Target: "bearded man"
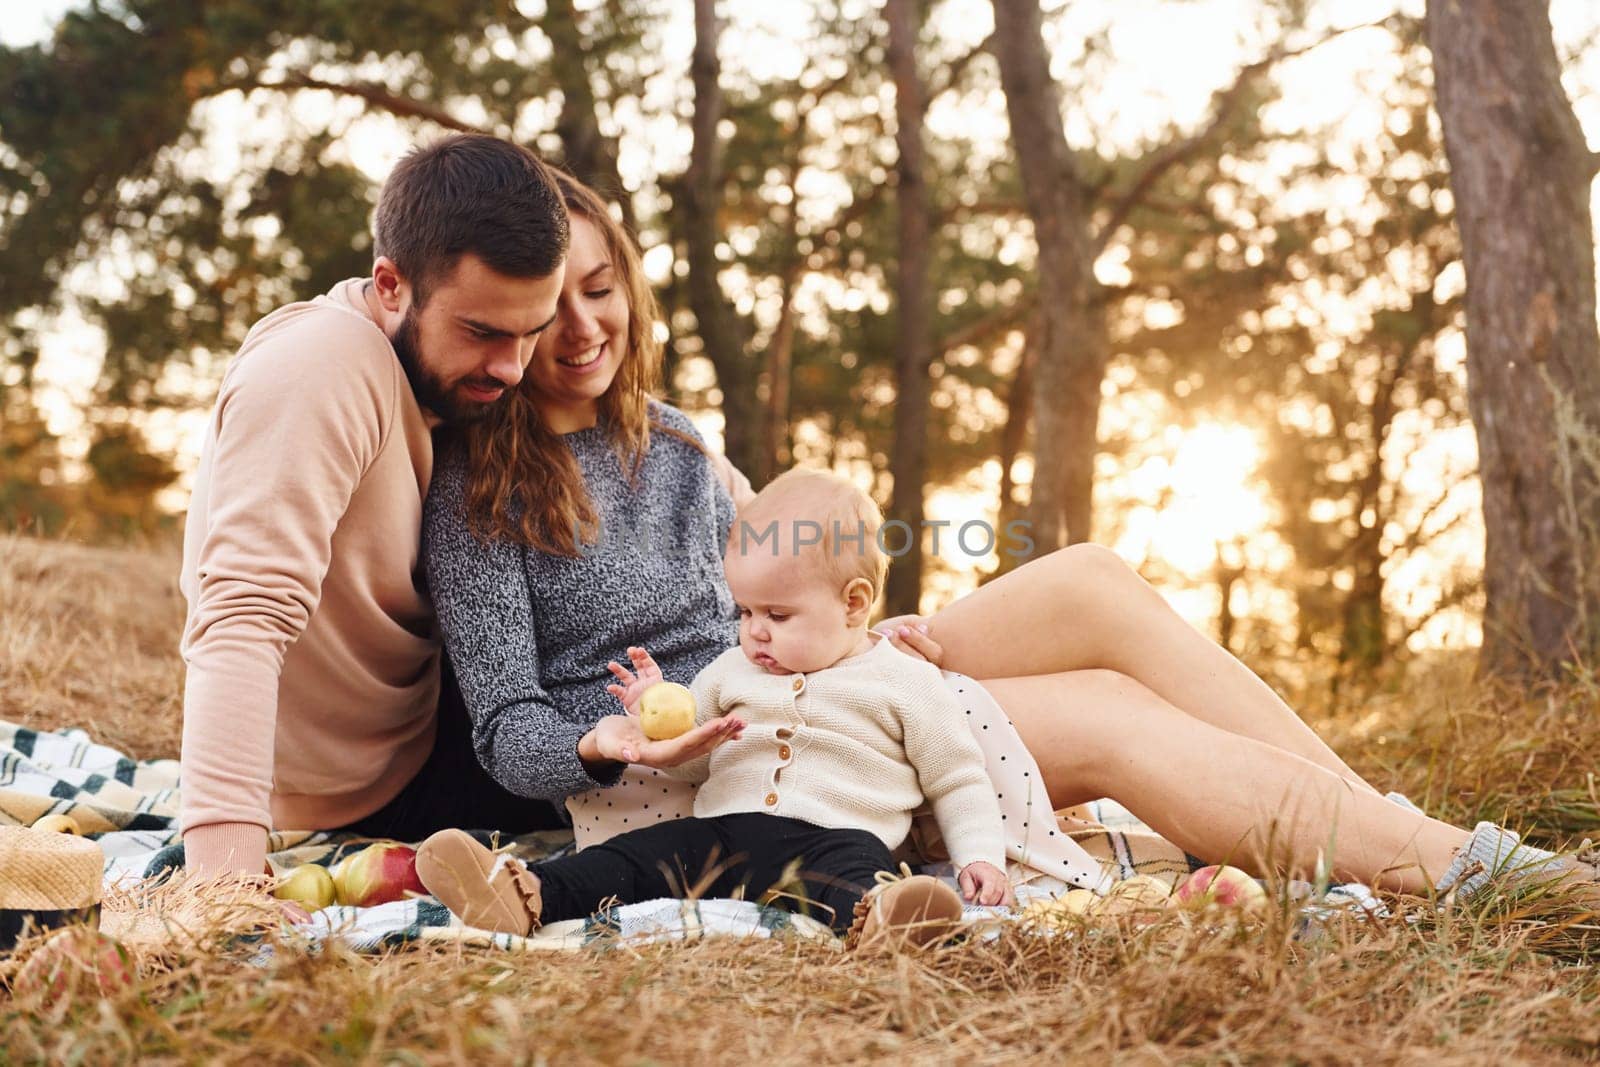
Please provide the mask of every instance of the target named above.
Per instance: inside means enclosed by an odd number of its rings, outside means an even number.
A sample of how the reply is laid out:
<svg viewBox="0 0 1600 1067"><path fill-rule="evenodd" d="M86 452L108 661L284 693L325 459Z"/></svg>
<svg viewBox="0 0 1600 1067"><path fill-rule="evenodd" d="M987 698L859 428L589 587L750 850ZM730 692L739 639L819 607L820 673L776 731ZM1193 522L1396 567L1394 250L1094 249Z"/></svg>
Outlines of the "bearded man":
<svg viewBox="0 0 1600 1067"><path fill-rule="evenodd" d="M568 245L568 217L551 171L528 150L490 136L449 136L402 159L383 186L375 218L375 260L370 277L343 281L323 296L277 309L254 326L227 371L211 418L185 531L181 587L187 601L181 823L188 868L207 874L262 874L269 829L350 830L373 836L419 839L443 827L494 828L513 833L563 824L553 806L505 792L477 764L458 693L442 662L435 620L419 568L421 515L432 469L434 427L482 417L518 385L540 334L554 320Z"/></svg>

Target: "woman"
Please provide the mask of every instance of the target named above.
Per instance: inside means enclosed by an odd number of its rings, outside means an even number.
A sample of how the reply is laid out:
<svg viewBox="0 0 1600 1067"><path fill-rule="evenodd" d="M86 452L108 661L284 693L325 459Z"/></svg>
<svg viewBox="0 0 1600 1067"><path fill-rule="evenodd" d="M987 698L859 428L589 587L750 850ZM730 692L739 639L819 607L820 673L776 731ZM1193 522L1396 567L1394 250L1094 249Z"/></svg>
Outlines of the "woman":
<svg viewBox="0 0 1600 1067"><path fill-rule="evenodd" d="M735 500L750 488L719 456L708 456L684 415L649 398L659 381L658 315L631 242L594 194L569 178L562 186L572 218L572 246L556 323L540 340L518 392L503 410L442 451L424 526L430 586L473 725L477 755L498 782L520 795L570 799L581 842L679 813L685 799L652 770L704 754L725 738L713 722L673 742L648 742L605 692L607 661L634 642L649 646L667 677L685 681L738 638L720 564ZM1304 874L1323 861L1336 876L1415 894L1443 885L1474 891L1502 868L1536 866L1572 879L1593 879L1593 868L1518 845L1514 836L1484 823L1473 834L1388 800L1344 763L1250 670L1182 621L1153 590L1109 550L1082 544L1036 559L927 618L905 617L881 625L902 649L979 680L1017 729L1057 809L1109 795L1193 856L1262 868L1270 846L1275 864Z"/></svg>

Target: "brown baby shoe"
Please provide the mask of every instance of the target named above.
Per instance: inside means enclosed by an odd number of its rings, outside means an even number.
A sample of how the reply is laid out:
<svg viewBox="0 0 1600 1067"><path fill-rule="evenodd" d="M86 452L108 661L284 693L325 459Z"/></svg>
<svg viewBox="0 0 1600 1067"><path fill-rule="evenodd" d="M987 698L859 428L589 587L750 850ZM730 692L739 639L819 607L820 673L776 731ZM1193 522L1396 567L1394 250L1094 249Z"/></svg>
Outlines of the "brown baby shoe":
<svg viewBox="0 0 1600 1067"><path fill-rule="evenodd" d="M920 947L946 939L959 928L962 912L961 898L954 890L936 878L925 875L911 875L908 867L902 864L900 874L878 872L876 885L856 904L852 924L846 935L846 947L850 949Z"/></svg>
<svg viewBox="0 0 1600 1067"><path fill-rule="evenodd" d="M467 833L458 829L445 829L430 836L416 851L416 872L425 889L470 927L524 936L539 927L542 903L538 878L509 853L491 851Z"/></svg>

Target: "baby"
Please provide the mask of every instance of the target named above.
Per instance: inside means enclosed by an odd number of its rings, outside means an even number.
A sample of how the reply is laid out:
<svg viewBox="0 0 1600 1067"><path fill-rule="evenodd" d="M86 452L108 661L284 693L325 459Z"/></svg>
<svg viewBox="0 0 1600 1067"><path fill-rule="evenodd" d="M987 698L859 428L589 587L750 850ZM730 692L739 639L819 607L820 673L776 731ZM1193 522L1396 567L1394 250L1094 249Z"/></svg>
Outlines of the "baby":
<svg viewBox="0 0 1600 1067"><path fill-rule="evenodd" d="M920 942L945 936L961 914L958 895L934 878L882 879L924 799L931 805L968 900L986 905L1010 902L999 807L976 742L937 667L900 652L866 625L888 566L876 539L882 516L869 497L840 477L797 469L777 479L741 509L724 558L725 574L740 617L740 644L709 664L692 681L699 725L721 716L727 725L720 748L664 773L699 783L693 817L656 823L529 869L507 856L496 856L458 829L436 833L418 850L418 874L426 888L471 925L521 934L543 922L589 915L608 897L626 903L666 896L756 895L800 882L798 897L821 910L834 929L868 939L893 932ZM630 713L662 673L644 648L629 648L633 670L610 663L616 682L608 687Z"/></svg>

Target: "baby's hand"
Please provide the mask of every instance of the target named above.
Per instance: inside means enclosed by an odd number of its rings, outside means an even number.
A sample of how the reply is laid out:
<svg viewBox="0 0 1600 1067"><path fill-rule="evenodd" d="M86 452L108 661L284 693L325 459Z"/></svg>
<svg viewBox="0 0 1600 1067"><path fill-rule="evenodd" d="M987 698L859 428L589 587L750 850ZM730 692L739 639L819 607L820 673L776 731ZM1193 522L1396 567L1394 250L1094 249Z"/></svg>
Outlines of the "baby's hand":
<svg viewBox="0 0 1600 1067"><path fill-rule="evenodd" d="M645 648L638 646L631 646L627 651L635 672L631 672L613 660L608 663L608 668L621 684L607 684L607 691L617 697L629 714L637 714L637 705L640 695L651 686L664 680L662 672Z"/></svg>
<svg viewBox="0 0 1600 1067"><path fill-rule="evenodd" d="M986 862L980 861L969 864L961 870L958 880L965 898L968 902L989 906L1014 903L1014 897L1006 875L1002 870Z"/></svg>

